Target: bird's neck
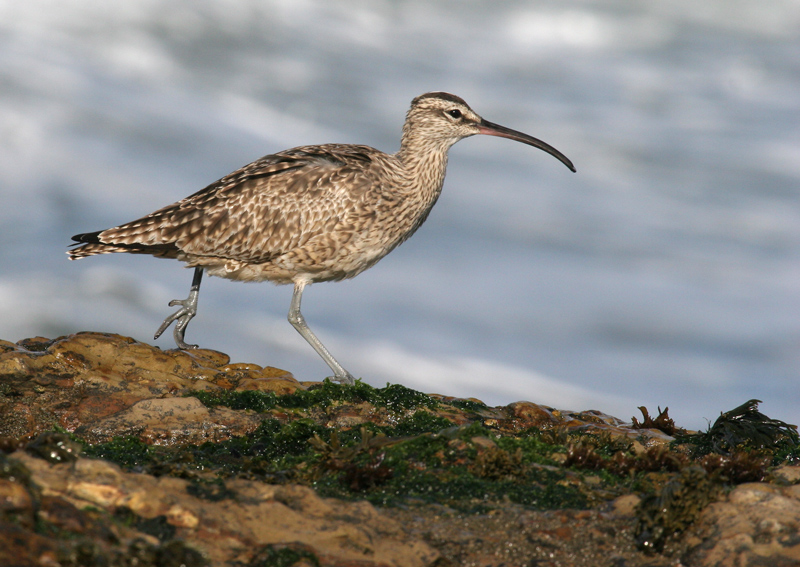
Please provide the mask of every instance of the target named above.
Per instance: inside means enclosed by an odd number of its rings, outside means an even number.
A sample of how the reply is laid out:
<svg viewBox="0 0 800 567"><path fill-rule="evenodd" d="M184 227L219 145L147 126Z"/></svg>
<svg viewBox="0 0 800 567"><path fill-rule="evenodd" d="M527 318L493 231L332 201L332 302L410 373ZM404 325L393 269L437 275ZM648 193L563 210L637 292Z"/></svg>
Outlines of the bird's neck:
<svg viewBox="0 0 800 567"><path fill-rule="evenodd" d="M397 153L396 157L404 170L409 185L409 189L431 200L431 207L441 191L445 176L448 158L448 151L451 145L439 140L433 140L420 137L415 137L408 132L404 132L400 149Z"/></svg>

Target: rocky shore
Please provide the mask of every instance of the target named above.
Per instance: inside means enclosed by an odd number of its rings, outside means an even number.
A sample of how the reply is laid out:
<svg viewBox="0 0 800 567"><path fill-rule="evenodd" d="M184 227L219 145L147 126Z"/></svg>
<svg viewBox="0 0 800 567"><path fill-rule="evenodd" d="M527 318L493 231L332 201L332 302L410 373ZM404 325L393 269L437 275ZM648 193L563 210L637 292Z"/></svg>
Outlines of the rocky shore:
<svg viewBox="0 0 800 567"><path fill-rule="evenodd" d="M800 566L800 452L796 428L760 414L754 400L726 413L705 434L682 431L663 411L626 422L594 411L566 412L527 402L489 408L478 400L419 393L396 384L381 388L296 381L288 371L244 363L231 363L228 356L211 350L165 351L116 334L80 333L64 337L0 341L0 566L248 566L273 567L618 566Z"/></svg>

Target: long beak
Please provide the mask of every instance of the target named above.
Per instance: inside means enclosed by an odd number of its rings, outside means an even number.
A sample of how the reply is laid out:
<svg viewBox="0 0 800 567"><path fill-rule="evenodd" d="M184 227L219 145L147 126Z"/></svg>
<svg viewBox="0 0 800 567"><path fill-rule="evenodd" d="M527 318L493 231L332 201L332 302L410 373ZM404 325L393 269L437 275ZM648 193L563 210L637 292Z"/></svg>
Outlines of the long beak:
<svg viewBox="0 0 800 567"><path fill-rule="evenodd" d="M538 139L528 135L482 119L478 125L478 129L480 134L502 137L517 141L540 149L550 154L555 157L568 167L571 171L576 172L574 165L566 156L556 149L548 144Z"/></svg>

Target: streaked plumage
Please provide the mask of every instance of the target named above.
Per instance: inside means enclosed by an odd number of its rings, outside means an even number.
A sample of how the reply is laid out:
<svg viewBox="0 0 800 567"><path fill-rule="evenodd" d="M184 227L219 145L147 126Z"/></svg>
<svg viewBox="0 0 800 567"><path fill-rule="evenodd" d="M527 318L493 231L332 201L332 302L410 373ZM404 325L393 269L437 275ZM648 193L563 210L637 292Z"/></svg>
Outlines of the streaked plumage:
<svg viewBox="0 0 800 567"><path fill-rule="evenodd" d="M371 266L412 235L425 220L441 192L446 170L448 149L459 140L478 133L506 137L546 150L574 171L572 163L558 151L539 140L481 119L461 98L447 93L428 93L413 100L404 125L400 151L389 155L367 146L332 144L298 147L261 158L184 199L137 220L113 228L74 236L75 248L68 252L70 259L115 252L139 253L180 260L197 269L189 298L171 303L184 306L161 325L156 338L175 320L174 338L180 348L192 347L183 342L184 330L196 312L197 298L202 272L239 281L265 281L295 285L289 320L331 367L337 380L351 384L353 377L332 357L304 323L299 307L304 285L353 277Z"/></svg>

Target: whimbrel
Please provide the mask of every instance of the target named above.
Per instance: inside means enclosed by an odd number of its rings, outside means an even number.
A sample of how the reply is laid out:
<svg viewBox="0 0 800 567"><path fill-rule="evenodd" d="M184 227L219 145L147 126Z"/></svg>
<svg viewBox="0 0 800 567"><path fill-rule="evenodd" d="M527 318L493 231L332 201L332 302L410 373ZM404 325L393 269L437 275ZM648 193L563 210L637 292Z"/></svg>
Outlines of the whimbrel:
<svg viewBox="0 0 800 567"><path fill-rule="evenodd" d="M175 321L174 339L180 349L197 348L184 342L185 329L197 311L199 289L204 270L211 275L239 281L265 281L295 285L287 319L332 369L336 382L354 383L353 376L334 358L306 324L300 309L303 290L309 284L351 278L366 270L414 234L428 216L443 188L449 148L461 139L478 134L505 137L546 151L575 172L572 162L558 150L536 138L484 120L459 97L445 92L429 92L413 99L403 127L400 151L389 155L368 146L333 144L298 147L260 158L190 196L139 219L109 229L72 236L75 248L67 252L72 260L99 254L123 252L176 259L195 269L189 297L169 303L181 308L165 319L155 334L156 339Z"/></svg>

